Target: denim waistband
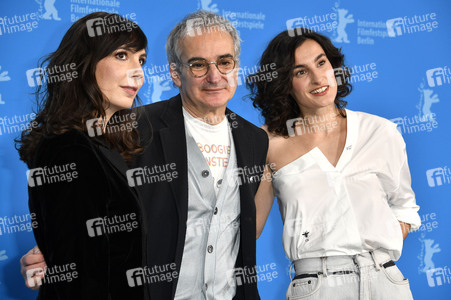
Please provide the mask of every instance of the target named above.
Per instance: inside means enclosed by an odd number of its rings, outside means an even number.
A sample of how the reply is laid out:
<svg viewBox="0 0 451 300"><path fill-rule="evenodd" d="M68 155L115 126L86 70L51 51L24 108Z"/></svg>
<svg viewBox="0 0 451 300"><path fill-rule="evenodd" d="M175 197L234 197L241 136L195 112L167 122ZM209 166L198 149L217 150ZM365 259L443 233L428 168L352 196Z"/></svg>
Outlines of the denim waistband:
<svg viewBox="0 0 451 300"><path fill-rule="evenodd" d="M300 259L292 262L290 268L290 279L291 277L291 267L294 265L296 275L307 274L312 273L317 274L319 273L326 277L328 273L341 272L345 274L351 271L357 271L358 268L369 266L375 266L377 270L392 259L387 250L378 249L372 251L354 255L330 256Z"/></svg>

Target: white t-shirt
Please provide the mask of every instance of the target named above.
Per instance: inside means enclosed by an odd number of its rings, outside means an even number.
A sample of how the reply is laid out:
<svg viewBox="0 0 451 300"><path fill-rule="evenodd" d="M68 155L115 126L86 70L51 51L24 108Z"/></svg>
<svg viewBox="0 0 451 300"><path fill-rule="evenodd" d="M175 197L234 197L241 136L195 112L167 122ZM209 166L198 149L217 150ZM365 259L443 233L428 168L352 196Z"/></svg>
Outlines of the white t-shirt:
<svg viewBox="0 0 451 300"><path fill-rule="evenodd" d="M184 108L182 108L186 126L196 142L200 150L204 156L209 166L212 173L214 187L217 196L229 160L230 152L230 146L229 123L226 116L220 124L212 125L206 123L199 119L194 117Z"/></svg>
<svg viewBox="0 0 451 300"><path fill-rule="evenodd" d="M411 187L411 181L404 141L395 124L383 118L361 112L347 111L347 130L346 145L335 168L317 147L278 170L273 176L273 187L279 203L279 208L284 222L283 243L286 254L291 260L336 255L353 255L381 248L391 251L395 260L400 257L403 243L402 233L399 221L411 224L412 230L416 230L421 224L414 193Z"/></svg>

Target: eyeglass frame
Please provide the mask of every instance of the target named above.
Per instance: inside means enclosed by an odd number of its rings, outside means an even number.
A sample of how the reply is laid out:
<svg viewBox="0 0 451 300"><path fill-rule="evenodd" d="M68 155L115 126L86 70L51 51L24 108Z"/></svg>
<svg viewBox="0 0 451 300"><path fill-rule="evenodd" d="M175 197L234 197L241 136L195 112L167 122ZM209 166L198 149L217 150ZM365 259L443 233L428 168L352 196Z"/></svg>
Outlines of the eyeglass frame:
<svg viewBox="0 0 451 300"><path fill-rule="evenodd" d="M195 78L200 78L205 76L208 74L210 67L211 64L215 64L216 67L219 73L223 74L221 75L226 75L231 73L235 68L237 64L239 61L239 59L234 58L230 56L224 56L226 57L221 57L216 60L218 61L213 61L209 62L205 59L195 59L198 60L204 60L207 64L207 69L205 73L205 74L199 76L194 74L193 70L192 69L192 63L187 63L180 61L181 64L188 66L191 73ZM232 69L229 72L225 73L219 70L218 63L219 60L225 58L232 58L234 65Z"/></svg>

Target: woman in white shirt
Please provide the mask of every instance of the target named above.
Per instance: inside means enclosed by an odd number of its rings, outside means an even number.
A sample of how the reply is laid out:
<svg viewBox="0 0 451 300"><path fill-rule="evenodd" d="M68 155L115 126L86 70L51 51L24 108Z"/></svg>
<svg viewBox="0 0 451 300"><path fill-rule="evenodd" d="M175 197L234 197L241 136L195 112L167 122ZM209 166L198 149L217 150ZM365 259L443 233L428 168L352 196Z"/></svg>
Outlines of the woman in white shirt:
<svg viewBox="0 0 451 300"><path fill-rule="evenodd" d="M262 231L276 195L283 222L283 244L285 252L295 269L295 276L287 291L287 299L380 299L412 299L409 284L393 261L400 257L404 240L410 230L415 230L421 225L414 194L412 190L404 140L392 122L377 116L345 109L346 102L342 99L351 92L350 72L344 65L344 57L328 38L307 29L299 28L294 37L286 31L281 33L270 42L260 61L260 73L267 71L266 65L275 64L277 73L270 80L260 81L254 79L268 76L249 77L247 83L252 92L253 105L260 109L265 120L264 128L269 137L269 146L266 171L256 196L257 216L257 239Z"/></svg>

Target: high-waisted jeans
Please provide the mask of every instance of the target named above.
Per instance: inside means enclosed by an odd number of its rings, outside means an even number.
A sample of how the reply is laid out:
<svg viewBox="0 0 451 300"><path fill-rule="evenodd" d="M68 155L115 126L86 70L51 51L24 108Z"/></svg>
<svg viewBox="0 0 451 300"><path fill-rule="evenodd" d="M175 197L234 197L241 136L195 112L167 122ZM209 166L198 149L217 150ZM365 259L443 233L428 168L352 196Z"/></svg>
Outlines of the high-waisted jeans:
<svg viewBox="0 0 451 300"><path fill-rule="evenodd" d="M296 275L291 282L286 294L287 300L295 300L300 299L311 300L322 299L327 300L331 299L338 300L346 299L355 300L392 300L390 299L402 300L413 299L410 289L409 282L404 276L392 260L387 252L383 250L376 250L371 252L352 256L331 256L319 258L308 258L295 261L291 264L295 267Z"/></svg>

